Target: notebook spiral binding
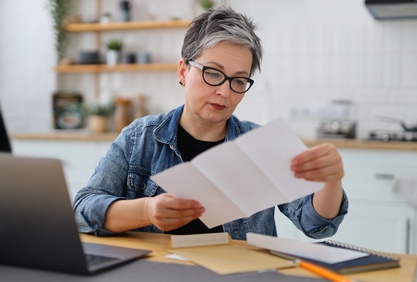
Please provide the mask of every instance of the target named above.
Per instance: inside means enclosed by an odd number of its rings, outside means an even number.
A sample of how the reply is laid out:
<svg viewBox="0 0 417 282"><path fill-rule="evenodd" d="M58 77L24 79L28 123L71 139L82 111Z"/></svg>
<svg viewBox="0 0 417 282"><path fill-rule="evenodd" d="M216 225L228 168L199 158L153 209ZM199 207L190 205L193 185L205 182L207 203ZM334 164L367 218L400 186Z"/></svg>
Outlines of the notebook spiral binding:
<svg viewBox="0 0 417 282"><path fill-rule="evenodd" d="M381 257L385 257L385 258L398 260L399 259L397 256L383 252L370 249L350 244L332 240L327 240L323 243L335 246L360 252L369 253L369 254L376 255Z"/></svg>

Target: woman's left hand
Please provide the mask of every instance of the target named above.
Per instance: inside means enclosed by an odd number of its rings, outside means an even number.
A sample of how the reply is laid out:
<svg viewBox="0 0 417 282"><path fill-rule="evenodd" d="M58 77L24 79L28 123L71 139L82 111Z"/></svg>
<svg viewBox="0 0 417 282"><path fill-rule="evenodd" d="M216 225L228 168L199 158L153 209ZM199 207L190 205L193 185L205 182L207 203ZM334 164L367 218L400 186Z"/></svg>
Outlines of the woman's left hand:
<svg viewBox="0 0 417 282"><path fill-rule="evenodd" d="M325 143L311 148L293 158L291 165L291 170L293 171L296 178L302 178L309 181L320 182L324 182L329 184L340 183L340 182L344 175L344 170L341 156L334 145L329 143Z"/></svg>

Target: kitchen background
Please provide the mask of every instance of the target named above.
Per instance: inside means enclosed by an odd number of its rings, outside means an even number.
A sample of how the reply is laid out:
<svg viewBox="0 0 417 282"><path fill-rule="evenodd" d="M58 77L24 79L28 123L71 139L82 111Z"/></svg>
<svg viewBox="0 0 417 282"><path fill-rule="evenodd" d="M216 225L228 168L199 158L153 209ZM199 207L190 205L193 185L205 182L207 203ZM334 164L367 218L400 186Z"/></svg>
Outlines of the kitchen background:
<svg viewBox="0 0 417 282"><path fill-rule="evenodd" d="M358 138L367 138L370 129L400 129L399 125L378 120L377 115L392 116L413 125L417 120L417 20L400 20L376 21L366 8L363 0L273 0L250 1L246 0L220 1L249 16L258 24L265 52L261 73L255 76L255 85L246 96L236 114L243 119L249 119L262 124L277 116L283 116L302 138L315 138L318 124L326 112L326 105L335 100L353 101L352 111L349 117L358 121ZM83 94L87 102L95 100L92 75L87 73L64 75L52 71L56 61L53 24L44 0L0 0L0 97L10 132L42 132L52 130L52 95L56 90L77 91ZM182 89L178 84L175 71L156 72L131 72L102 74L100 78L100 99L105 100L116 95L124 96L147 95L150 113L169 110L183 102ZM116 32L102 37L104 41L111 36L121 38L125 44L124 52L149 51L154 62L178 62L184 29L173 29L168 32L152 30L145 32ZM132 20L147 20L152 16L160 20L167 20L173 17L190 19L200 11L196 0L156 1L137 0L132 2ZM71 35L71 45L68 51L70 57L76 58L77 52L94 48L94 41L89 33L81 35ZM96 1L75 1L75 13L86 19L91 19L94 15ZM103 11L109 10L114 21L118 21L118 1L103 0Z"/></svg>
<svg viewBox="0 0 417 282"><path fill-rule="evenodd" d="M263 124L278 116L282 116L305 142L308 147L322 142L315 140L320 122L330 116L358 121L357 139L367 139L370 131L377 129L401 130L399 124L380 120L377 116L388 116L403 120L409 125L417 124L417 20L375 20L365 6L363 0L216 0L252 17L258 25L265 51L261 74L255 74L255 84L235 112L239 117ZM57 60L53 24L46 6L47 0L0 0L0 98L7 125L12 137L14 154L57 158L62 160L71 199L80 188L84 186L99 160L108 149L116 133L94 135L76 131L53 130L52 95L58 91L82 93L86 104L97 102L106 103L116 96L134 99L144 94L150 114L169 110L183 103L183 89L179 86L175 68L160 70L85 72L65 73L56 71ZM381 251L417 254L417 148L414 142L392 142L332 140L341 153L345 166L344 188L349 198L349 213L333 239ZM66 56L77 62L81 51L99 50L104 57L107 42L111 39L121 39L124 44L123 52L137 54L148 52L152 63L177 63L185 30L183 26L174 28L139 29L99 32L99 41L96 32L87 31L70 33L70 42ZM149 21L164 22L173 18L190 19L202 11L197 0L132 0L131 21ZM96 20L96 3L102 3L102 13L110 12L112 21L120 21L119 0L74 0L74 13L85 21ZM276 219L279 236L307 240L282 214L277 213ZM350 112L345 114L331 101L347 101L351 103Z"/></svg>

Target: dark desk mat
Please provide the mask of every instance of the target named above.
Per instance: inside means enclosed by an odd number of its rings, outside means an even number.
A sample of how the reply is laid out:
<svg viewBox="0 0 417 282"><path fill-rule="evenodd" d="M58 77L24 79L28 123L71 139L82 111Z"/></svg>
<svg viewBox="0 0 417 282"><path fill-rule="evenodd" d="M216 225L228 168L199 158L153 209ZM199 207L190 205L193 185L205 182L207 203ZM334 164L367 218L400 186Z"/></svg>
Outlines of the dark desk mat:
<svg viewBox="0 0 417 282"><path fill-rule="evenodd" d="M126 265L91 276L84 276L61 273L4 265L0 265L0 281L5 282L13 281L14 282L26 281L59 282L93 281L100 282L114 281L157 282L255 282L319 282L328 280L283 275L273 271L263 272L254 272L226 275L220 275L202 267L177 264L173 263L170 264L166 263L153 262L144 260L138 260Z"/></svg>

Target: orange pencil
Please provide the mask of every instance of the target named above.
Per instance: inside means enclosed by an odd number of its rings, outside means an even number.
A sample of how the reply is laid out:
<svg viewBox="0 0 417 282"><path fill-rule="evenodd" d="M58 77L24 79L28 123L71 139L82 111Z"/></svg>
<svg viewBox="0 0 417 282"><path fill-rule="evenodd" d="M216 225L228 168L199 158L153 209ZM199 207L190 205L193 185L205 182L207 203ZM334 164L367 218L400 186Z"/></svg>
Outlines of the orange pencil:
<svg viewBox="0 0 417 282"><path fill-rule="evenodd" d="M295 262L296 263L301 267L310 271L322 277L334 282L355 282L348 278L332 271L317 265L297 259Z"/></svg>

